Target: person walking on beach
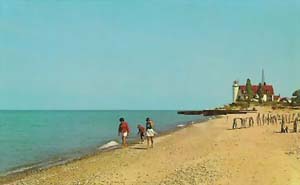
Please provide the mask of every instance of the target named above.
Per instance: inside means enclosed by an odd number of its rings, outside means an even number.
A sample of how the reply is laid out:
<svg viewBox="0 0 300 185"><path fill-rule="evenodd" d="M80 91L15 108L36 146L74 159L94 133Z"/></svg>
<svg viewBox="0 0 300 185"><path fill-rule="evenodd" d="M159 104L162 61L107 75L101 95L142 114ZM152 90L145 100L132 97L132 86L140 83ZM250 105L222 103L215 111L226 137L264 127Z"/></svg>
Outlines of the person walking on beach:
<svg viewBox="0 0 300 185"><path fill-rule="evenodd" d="M150 146L152 149L153 145L153 139L155 132L153 129L154 125L153 121L149 118L146 118L146 128L147 144L147 148L149 148L149 145L151 141L151 146Z"/></svg>
<svg viewBox="0 0 300 185"><path fill-rule="evenodd" d="M130 131L129 128L128 124L125 120L124 118L120 118L119 120L120 122L119 126L118 135L122 134L121 135L122 139L122 145L123 147L127 147L128 146L127 143L127 136L128 136Z"/></svg>
<svg viewBox="0 0 300 185"><path fill-rule="evenodd" d="M145 131L145 127L141 126L143 125L138 124L137 129L138 127L138 134L140 137L140 143L144 143Z"/></svg>

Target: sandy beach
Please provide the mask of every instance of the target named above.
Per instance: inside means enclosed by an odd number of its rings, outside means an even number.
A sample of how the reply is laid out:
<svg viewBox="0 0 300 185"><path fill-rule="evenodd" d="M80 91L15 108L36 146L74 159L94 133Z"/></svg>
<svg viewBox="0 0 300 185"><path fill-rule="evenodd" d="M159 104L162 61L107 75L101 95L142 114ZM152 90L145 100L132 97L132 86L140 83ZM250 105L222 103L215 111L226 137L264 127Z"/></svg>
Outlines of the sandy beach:
<svg viewBox="0 0 300 185"><path fill-rule="evenodd" d="M49 169L38 172L31 173L23 177L17 176L9 180L2 179L1 184L26 184L30 185L41 184L63 184L67 185L76 184L117 184L131 185L133 184L144 185L202 184L221 185L225 184L232 185L248 184L293 185L300 185L300 133L294 133L282 134L277 132L280 130L280 124L274 125L257 126L255 122L255 127L231 130L233 117L249 117L251 114L246 115L235 115L225 116L202 123L198 124L194 124L187 127L160 137L155 138L155 144L154 148L146 150L146 144L141 144L133 145L125 149L121 149L105 152L64 165L53 167ZM287 112L286 110L278 113Z"/></svg>

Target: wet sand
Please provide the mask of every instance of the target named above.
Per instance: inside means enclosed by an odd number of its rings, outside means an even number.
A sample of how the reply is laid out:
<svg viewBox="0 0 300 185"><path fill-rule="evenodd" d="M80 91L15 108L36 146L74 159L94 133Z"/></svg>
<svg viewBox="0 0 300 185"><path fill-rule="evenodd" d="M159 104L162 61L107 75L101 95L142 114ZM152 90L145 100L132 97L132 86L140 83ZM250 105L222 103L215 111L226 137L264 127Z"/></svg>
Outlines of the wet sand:
<svg viewBox="0 0 300 185"><path fill-rule="evenodd" d="M11 181L5 184L27 184L31 185L40 184L64 184L68 185L75 184L120 184L128 185L135 184L144 185L209 184L214 185L219 184L238 185L242 184L246 185L250 184L295 185L300 185L300 133L294 133L282 134L277 132L280 130L280 124L274 125L257 126L255 122L255 127L231 130L233 117L249 117L251 114L245 115L232 115L208 121L204 123L190 125L190 126L157 138L155 138L154 148L146 149L146 144L139 144L131 146L125 149L121 149L105 152L64 165L58 166L39 172L29 174L21 178L17 176Z"/></svg>

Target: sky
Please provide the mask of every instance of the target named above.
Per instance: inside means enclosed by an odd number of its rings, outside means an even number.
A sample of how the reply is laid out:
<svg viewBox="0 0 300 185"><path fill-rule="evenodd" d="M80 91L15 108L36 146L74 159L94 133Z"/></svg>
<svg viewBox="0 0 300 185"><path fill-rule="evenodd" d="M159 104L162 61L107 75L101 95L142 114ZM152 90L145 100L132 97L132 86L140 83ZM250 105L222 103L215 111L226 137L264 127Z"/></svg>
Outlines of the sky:
<svg viewBox="0 0 300 185"><path fill-rule="evenodd" d="M229 0L126 0L71 0L52 1L26 0L0 0L0 109L34 110L39 109L98 109L102 110L125 109L143 110L156 109L160 110L201 109L224 105L232 102L232 81L237 80L243 85L249 77L255 85L261 81L261 70L264 69L266 82L274 85L275 93L284 96L291 96L293 91L300 88L299 70L300 66L300 0L253 0L249 1Z"/></svg>

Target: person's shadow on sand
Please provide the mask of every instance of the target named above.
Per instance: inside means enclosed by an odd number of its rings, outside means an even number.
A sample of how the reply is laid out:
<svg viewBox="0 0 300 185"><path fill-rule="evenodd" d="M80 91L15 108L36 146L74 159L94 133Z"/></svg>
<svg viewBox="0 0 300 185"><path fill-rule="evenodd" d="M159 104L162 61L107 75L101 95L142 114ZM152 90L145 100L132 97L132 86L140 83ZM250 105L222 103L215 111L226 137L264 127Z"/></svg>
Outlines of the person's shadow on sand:
<svg viewBox="0 0 300 185"><path fill-rule="evenodd" d="M130 149L143 150L147 150L147 148L145 147L133 147Z"/></svg>

